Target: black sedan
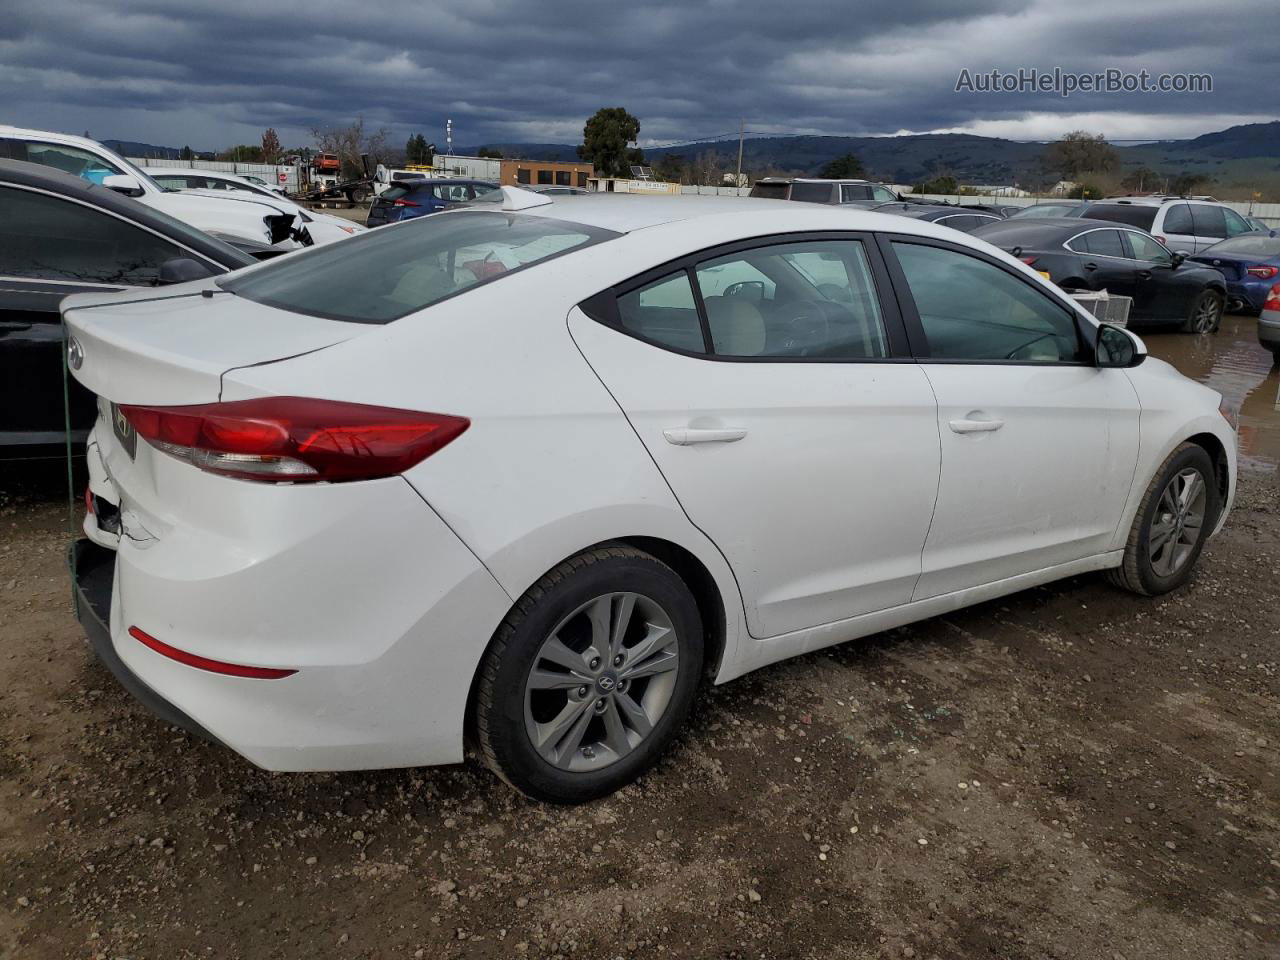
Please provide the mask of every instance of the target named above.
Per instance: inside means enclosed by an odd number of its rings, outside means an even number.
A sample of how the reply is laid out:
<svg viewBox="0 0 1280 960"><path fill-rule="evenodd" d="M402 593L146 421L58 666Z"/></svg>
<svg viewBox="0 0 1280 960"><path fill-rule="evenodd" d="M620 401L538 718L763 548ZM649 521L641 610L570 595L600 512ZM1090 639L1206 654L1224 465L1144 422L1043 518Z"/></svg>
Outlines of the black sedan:
<svg viewBox="0 0 1280 960"><path fill-rule="evenodd" d="M0 160L0 457L39 454L43 448L66 440L63 387L63 334L59 309L63 296L77 292L116 291L135 286L147 287L217 275L257 262L249 255L180 221L109 189L41 165ZM95 398L73 379L67 378L72 439L84 439L96 415Z"/></svg>
<svg viewBox="0 0 1280 960"><path fill-rule="evenodd" d="M1215 331L1220 324L1227 289L1221 272L1186 261L1182 254L1172 253L1149 234L1134 227L1076 218L1017 218L981 227L974 235L1014 255L1067 291L1101 291L1132 298L1129 320L1142 323L1177 324L1186 332L1206 333Z"/></svg>
<svg viewBox="0 0 1280 960"><path fill-rule="evenodd" d="M909 202L885 203L872 208L877 212L894 214L932 222L969 233L989 224L1003 221L1003 215L993 208L977 206L963 206L947 204L929 204Z"/></svg>

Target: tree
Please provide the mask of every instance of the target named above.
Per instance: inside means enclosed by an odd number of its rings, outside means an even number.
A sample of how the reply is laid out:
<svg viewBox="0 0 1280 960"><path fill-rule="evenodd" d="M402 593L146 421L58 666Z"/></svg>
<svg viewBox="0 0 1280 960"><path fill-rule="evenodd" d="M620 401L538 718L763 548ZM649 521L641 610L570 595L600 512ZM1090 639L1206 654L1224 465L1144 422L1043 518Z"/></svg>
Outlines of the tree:
<svg viewBox="0 0 1280 960"><path fill-rule="evenodd" d="M1185 171L1169 180L1169 193L1180 196L1194 194L1198 188L1205 188L1213 183L1213 177L1203 173L1190 173Z"/></svg>
<svg viewBox="0 0 1280 960"><path fill-rule="evenodd" d="M851 179L862 178L865 174L865 168L860 159L854 153L846 153L831 160L822 167L818 176L825 179Z"/></svg>
<svg viewBox="0 0 1280 960"><path fill-rule="evenodd" d="M477 156L481 158L499 159L503 159L503 155L501 151L487 147L480 147L477 152Z"/></svg>
<svg viewBox="0 0 1280 960"><path fill-rule="evenodd" d="M598 110L584 125L583 144L577 150L579 158L592 163L598 176L607 177L627 176L629 165L643 163L643 155L640 149L628 146L638 140L640 128L639 121L622 107L611 107Z"/></svg>
<svg viewBox="0 0 1280 960"><path fill-rule="evenodd" d="M189 145L183 147L180 152L180 159L187 161L194 160L195 155Z"/></svg>
<svg viewBox="0 0 1280 960"><path fill-rule="evenodd" d="M1068 133L1060 140L1046 147L1042 155L1042 164L1046 169L1058 173L1064 180L1078 180L1083 173L1105 173L1117 168L1120 160L1118 152L1106 141L1102 134L1090 134L1082 129Z"/></svg>
<svg viewBox="0 0 1280 960"><path fill-rule="evenodd" d="M660 156L653 168L655 179L667 182L683 182L686 174L687 161L684 155L667 153Z"/></svg>
<svg viewBox="0 0 1280 960"><path fill-rule="evenodd" d="M254 163L263 162L262 150L259 145L238 145L227 148L217 159L233 162Z"/></svg>
<svg viewBox="0 0 1280 960"><path fill-rule="evenodd" d="M384 128L369 132L365 128L362 116L347 127L323 128L312 128L312 135L320 151L337 154L342 166L341 173L344 178L358 178L364 175L362 154L368 154L371 168L389 157L389 152L386 141L389 132Z"/></svg>
<svg viewBox="0 0 1280 960"><path fill-rule="evenodd" d="M274 128L269 128L262 134L261 149L263 162L270 164L278 163L282 151L280 141Z"/></svg>
<svg viewBox="0 0 1280 960"><path fill-rule="evenodd" d="M411 136L407 142L405 150L406 162L413 165L431 166L433 162L435 149L434 144L429 144L421 132Z"/></svg>
<svg viewBox="0 0 1280 960"><path fill-rule="evenodd" d="M1160 182L1160 175L1154 170L1146 166L1142 165L1125 175L1121 181L1121 186L1129 191L1140 192L1154 190Z"/></svg>

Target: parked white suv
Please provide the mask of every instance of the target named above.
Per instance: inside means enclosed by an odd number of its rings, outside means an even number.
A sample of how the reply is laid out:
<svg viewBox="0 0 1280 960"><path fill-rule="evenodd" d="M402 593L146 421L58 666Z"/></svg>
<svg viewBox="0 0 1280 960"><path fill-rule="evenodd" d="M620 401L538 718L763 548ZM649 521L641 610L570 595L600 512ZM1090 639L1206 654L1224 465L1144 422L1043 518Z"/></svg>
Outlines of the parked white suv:
<svg viewBox="0 0 1280 960"><path fill-rule="evenodd" d="M238 240L289 250L309 245L308 236L303 233L304 224L296 215L294 205L275 201L264 196L223 197L166 191L141 169L98 142L83 137L0 125L0 159L10 159L40 164L69 173L124 194L217 237L234 242Z"/></svg>
<svg viewBox="0 0 1280 960"><path fill-rule="evenodd" d="M1162 196L1145 197L1116 197L1093 203L1081 213L1080 217L1124 223L1148 231L1172 251L1192 254L1208 248L1224 239L1254 231L1244 217L1224 204L1211 199Z"/></svg>

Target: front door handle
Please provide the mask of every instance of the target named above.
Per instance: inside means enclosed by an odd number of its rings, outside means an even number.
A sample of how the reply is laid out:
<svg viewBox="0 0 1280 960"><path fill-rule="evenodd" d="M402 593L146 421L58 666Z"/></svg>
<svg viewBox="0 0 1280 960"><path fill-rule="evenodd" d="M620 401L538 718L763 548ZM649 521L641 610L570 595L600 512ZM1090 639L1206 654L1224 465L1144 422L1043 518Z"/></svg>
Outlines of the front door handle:
<svg viewBox="0 0 1280 960"><path fill-rule="evenodd" d="M1085 270L1092 271L1097 269L1097 264L1094 262L1087 262L1082 265Z"/></svg>
<svg viewBox="0 0 1280 960"><path fill-rule="evenodd" d="M673 445L687 445L717 442L724 443L735 442L745 437L747 432L745 429L731 428L692 428L686 427L668 429L663 431L665 439Z"/></svg>
<svg viewBox="0 0 1280 960"><path fill-rule="evenodd" d="M998 418L986 419L974 419L962 418L950 420L949 425L951 430L958 434L989 432L998 430L1004 425L1004 421Z"/></svg>

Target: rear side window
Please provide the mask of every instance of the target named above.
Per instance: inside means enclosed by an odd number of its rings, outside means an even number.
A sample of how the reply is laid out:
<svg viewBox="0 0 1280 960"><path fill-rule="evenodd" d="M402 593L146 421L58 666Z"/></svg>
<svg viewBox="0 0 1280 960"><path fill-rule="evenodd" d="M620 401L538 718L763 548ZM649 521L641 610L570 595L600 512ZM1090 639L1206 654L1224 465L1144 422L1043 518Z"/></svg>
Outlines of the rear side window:
<svg viewBox="0 0 1280 960"><path fill-rule="evenodd" d="M410 221L393 229L369 231L343 243L315 247L222 282L222 288L251 300L290 311L335 320L378 324L390 322L474 287L545 260L619 235L611 231L555 219L487 211L446 213Z"/></svg>
<svg viewBox="0 0 1280 960"><path fill-rule="evenodd" d="M110 215L70 200L11 188L0 188L0 276L112 285L153 285L158 279L160 265L170 259L189 255L184 250L141 228Z"/></svg>
<svg viewBox="0 0 1280 960"><path fill-rule="evenodd" d="M1162 230L1167 234L1193 235L1195 231L1190 206L1184 202L1170 206L1166 212Z"/></svg>
<svg viewBox="0 0 1280 960"><path fill-rule="evenodd" d="M752 188L749 195L753 197L776 199L786 199L788 183L767 183L757 182Z"/></svg>
<svg viewBox="0 0 1280 960"><path fill-rule="evenodd" d="M1157 208L1153 206L1111 203L1094 203L1081 215L1085 218L1112 221L1138 227L1144 230L1150 230L1154 222Z"/></svg>
<svg viewBox="0 0 1280 960"><path fill-rule="evenodd" d="M871 199L872 192L869 187L863 185L851 184L844 184L840 186L841 198L841 202L847 202ZM891 196L884 199L893 199Z"/></svg>
<svg viewBox="0 0 1280 960"><path fill-rule="evenodd" d="M704 339L691 284L685 271L681 271L617 298L619 323L626 330L647 340L688 352L703 352Z"/></svg>
<svg viewBox="0 0 1280 960"><path fill-rule="evenodd" d="M806 202L827 203L832 200L832 185L828 183L804 183L798 182L792 184L790 200Z"/></svg>
<svg viewBox="0 0 1280 960"><path fill-rule="evenodd" d="M1066 310L1020 279L991 264L970 255L935 247L895 241L892 245L904 273L933 358L963 361L1006 361L1028 363L1076 362L1081 351L1074 319Z"/></svg>
<svg viewBox="0 0 1280 960"><path fill-rule="evenodd" d="M1074 239L1069 245L1075 252L1119 258L1128 258L1129 255L1125 248L1119 230L1093 230Z"/></svg>

